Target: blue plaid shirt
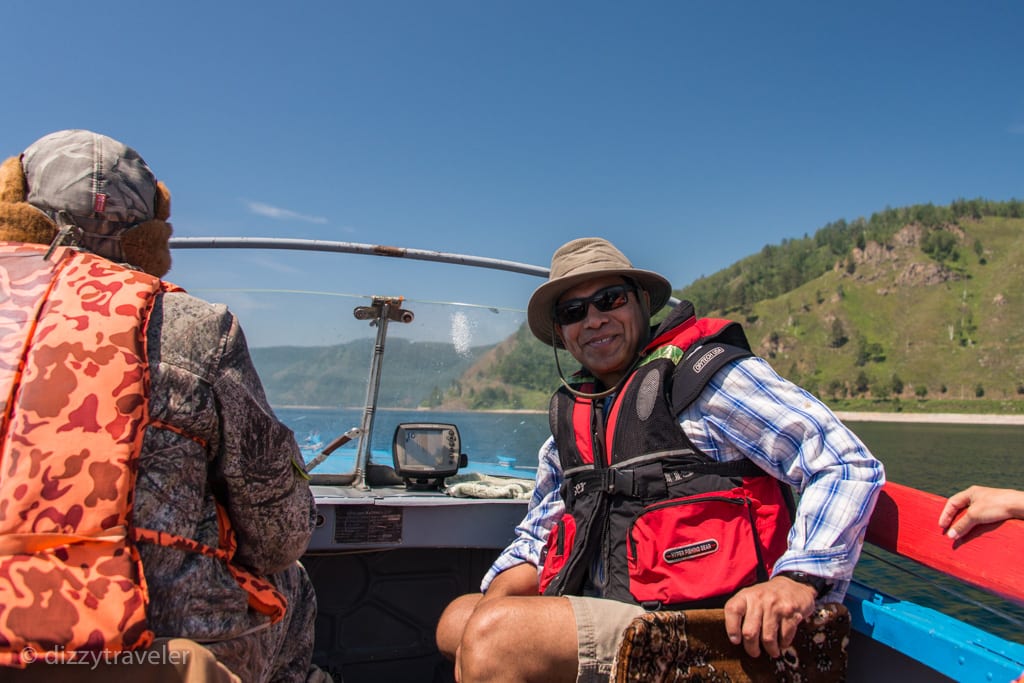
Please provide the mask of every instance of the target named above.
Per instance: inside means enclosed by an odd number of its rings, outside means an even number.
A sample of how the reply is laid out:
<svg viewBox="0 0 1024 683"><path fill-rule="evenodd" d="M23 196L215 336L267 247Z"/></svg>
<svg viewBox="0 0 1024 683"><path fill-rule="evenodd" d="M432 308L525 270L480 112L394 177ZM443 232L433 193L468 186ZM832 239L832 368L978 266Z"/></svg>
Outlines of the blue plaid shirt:
<svg viewBox="0 0 1024 683"><path fill-rule="evenodd" d="M681 427L696 447L719 462L748 458L771 475L793 486L800 495L794 524L788 536L788 549L776 563L773 572L796 570L831 579L835 586L825 600L842 601L859 557L865 530L884 478L884 468L859 439L825 405L797 385L779 376L764 359L753 357L733 362L717 373L694 402L679 415ZM485 591L497 574L518 564L529 563L538 566L549 531L565 511L559 492L563 479L558 453L552 437L540 449L535 489L525 517L516 529L516 539L501 553L482 581L481 590Z"/></svg>

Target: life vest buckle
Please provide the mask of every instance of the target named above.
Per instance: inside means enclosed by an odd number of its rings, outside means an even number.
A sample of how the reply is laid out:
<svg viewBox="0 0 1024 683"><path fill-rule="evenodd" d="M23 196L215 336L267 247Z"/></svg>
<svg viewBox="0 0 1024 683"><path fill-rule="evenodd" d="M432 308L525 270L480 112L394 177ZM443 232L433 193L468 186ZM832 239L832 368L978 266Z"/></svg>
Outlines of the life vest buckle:
<svg viewBox="0 0 1024 683"><path fill-rule="evenodd" d="M635 480L633 471L629 470L625 471L614 468L609 468L605 470L603 490L608 494L619 494L632 496L635 493L634 488Z"/></svg>

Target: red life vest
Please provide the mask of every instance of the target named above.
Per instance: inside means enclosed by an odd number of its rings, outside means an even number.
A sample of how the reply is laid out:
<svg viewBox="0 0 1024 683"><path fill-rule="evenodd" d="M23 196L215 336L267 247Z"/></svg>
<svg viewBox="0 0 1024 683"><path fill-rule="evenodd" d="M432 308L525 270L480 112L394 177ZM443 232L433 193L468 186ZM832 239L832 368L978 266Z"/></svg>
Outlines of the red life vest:
<svg viewBox="0 0 1024 683"><path fill-rule="evenodd" d="M25 652L48 661L74 661L78 653L128 650L148 646L154 638L144 619L148 598L136 541L153 542L221 558L250 597L250 605L278 620L287 608L284 597L270 584L231 563L236 544L225 512L219 508L221 546L213 549L190 539L134 527L132 517L135 482L145 429L150 426L146 328L156 294L179 289L147 274L128 269L94 255L61 248L44 261L45 245L0 242L0 607L0 665L25 666Z"/></svg>
<svg viewBox="0 0 1024 683"><path fill-rule="evenodd" d="M550 533L539 586L544 594L594 594L657 609L720 606L739 589L768 578L775 562L787 548L786 536L791 525L793 505L790 489L748 460L720 463L695 448L679 425L678 414L698 396L712 376L730 361L753 355L739 324L727 320L695 318L690 302L682 302L657 331L611 405L605 424L604 411L591 400L577 397L563 387L553 396L549 416L565 479L562 490L567 512ZM583 392L594 393L592 380L580 385Z"/></svg>

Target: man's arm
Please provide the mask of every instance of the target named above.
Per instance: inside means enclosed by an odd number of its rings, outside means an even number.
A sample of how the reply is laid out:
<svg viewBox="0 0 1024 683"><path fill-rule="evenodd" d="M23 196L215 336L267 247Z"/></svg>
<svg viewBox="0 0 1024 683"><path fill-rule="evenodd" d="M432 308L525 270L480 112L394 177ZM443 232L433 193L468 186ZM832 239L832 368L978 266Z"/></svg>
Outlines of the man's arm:
<svg viewBox="0 0 1024 683"><path fill-rule="evenodd" d="M884 469L859 439L818 399L775 373L763 359L751 358L736 362L719 372L694 404L680 415L681 424L696 446L718 460L729 461L746 456L771 475L796 487L802 494L796 512L796 519L788 538L788 549L775 565L771 581L740 591L726 606L728 634L736 642L742 640L751 656L760 653L759 641L773 657L791 641L800 620L810 615L815 603L815 591L811 587L777 575L783 571L797 571L826 579L833 587L822 599L841 601L860 553L864 531L884 480Z"/></svg>
<svg viewBox="0 0 1024 683"><path fill-rule="evenodd" d="M538 568L534 565L527 563L522 563L513 566L494 577L482 599L481 602L505 596L538 596Z"/></svg>
<svg viewBox="0 0 1024 683"><path fill-rule="evenodd" d="M302 464L301 455L292 431L277 419L267 402L261 382L251 360L243 332L234 316L229 313L230 325L225 336L224 351L214 386L221 422L221 439L218 455L218 479L223 486L222 495L238 541L236 561L260 574L271 574L283 569L300 557L307 547L315 520L315 505Z"/></svg>
<svg viewBox="0 0 1024 683"><path fill-rule="evenodd" d="M560 497L562 475L554 440L550 437L540 449L536 483L525 517L515 529L516 538L499 556L486 574L481 584L481 591L487 593L492 590L491 585L497 578L507 574L510 569L525 565L533 571L533 584L532 593L505 593L510 594L538 594L538 570L550 530L564 513L564 504ZM515 574L522 575L526 571L521 569ZM520 585L518 581L513 585Z"/></svg>

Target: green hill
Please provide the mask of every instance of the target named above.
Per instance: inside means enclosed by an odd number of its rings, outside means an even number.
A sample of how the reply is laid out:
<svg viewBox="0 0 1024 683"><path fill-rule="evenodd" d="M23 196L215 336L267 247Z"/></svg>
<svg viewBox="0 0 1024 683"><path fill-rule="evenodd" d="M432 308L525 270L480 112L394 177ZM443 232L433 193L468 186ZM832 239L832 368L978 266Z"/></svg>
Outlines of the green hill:
<svg viewBox="0 0 1024 683"><path fill-rule="evenodd" d="M694 301L699 315L732 318L743 323L754 350L774 364L775 369L836 407L881 410L1024 412L1024 203L961 199L945 207L923 205L887 210L851 222L841 221L824 226L815 235L764 247L760 252L675 292L676 296ZM512 405L542 409L557 383L551 350L537 343L523 327L516 336L487 355L459 383L463 392L500 384Z"/></svg>
<svg viewBox="0 0 1024 683"><path fill-rule="evenodd" d="M931 229L914 224L903 227L886 243L869 241L853 250L829 271L785 293L756 303L709 310L707 314L741 319L755 351L772 362L779 372L825 399L871 398L876 399L934 399L1024 401L1024 265L1024 220L1017 218L986 217ZM922 249L935 233L954 238L953 248L940 259Z"/></svg>

